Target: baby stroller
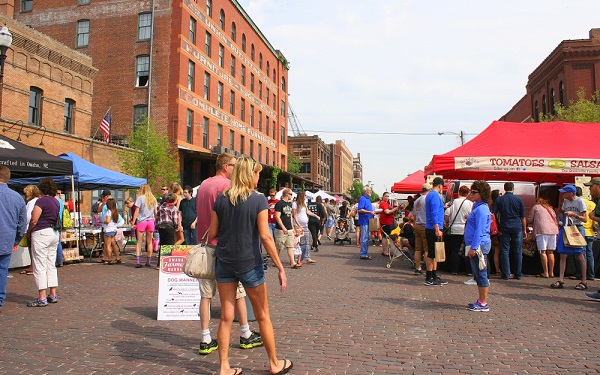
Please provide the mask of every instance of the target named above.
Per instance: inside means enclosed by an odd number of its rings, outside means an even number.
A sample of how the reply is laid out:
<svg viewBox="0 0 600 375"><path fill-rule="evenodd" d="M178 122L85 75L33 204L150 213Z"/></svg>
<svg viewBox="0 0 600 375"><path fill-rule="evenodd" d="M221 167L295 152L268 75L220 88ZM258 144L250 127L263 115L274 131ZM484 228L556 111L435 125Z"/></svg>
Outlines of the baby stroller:
<svg viewBox="0 0 600 375"><path fill-rule="evenodd" d="M403 257L407 259L414 267L415 263L411 253L407 250L403 250L401 240L400 234L401 230L399 226L390 232L392 233L389 236L384 230L382 232L386 239L393 244L394 248L389 245L388 251L389 253L389 260L386 266L387 268L391 268L393 262L398 259Z"/></svg>
<svg viewBox="0 0 600 375"><path fill-rule="evenodd" d="M338 243L338 242L343 245L345 241L346 243L347 241L350 245L351 243L350 233L349 231L348 220L344 218L340 218L337 223L337 225L335 229L335 232L334 245Z"/></svg>

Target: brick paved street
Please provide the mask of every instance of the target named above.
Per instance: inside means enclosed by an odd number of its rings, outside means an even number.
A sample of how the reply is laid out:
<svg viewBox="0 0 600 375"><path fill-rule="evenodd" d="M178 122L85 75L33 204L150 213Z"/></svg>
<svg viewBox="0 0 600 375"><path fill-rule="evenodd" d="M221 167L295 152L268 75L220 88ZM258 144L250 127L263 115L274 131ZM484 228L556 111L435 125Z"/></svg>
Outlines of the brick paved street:
<svg viewBox="0 0 600 375"><path fill-rule="evenodd" d="M600 303L583 299L583 293L574 289L575 281L567 280L565 290L551 290L548 279L530 277L509 281L491 280L490 313L473 313L465 306L476 299L476 287L464 285L465 275L453 276L442 274L450 283L442 287L423 286L424 277L414 276L407 261L396 261L390 270L385 267L387 259L379 255L381 248L370 247L374 261L360 261L356 245L332 246L328 240L314 256L318 263L298 270L287 269L289 287L283 294L278 291L276 273L270 270L267 275L271 309L280 358L291 358L295 365L292 374L446 374L457 373L480 374L587 374L600 372L600 353L598 325ZM24 305L36 295L33 277L20 274L12 269L7 298L0 319L2 326L2 343L0 351L0 374L86 374L99 373L122 374L214 374L218 368L217 352L204 357L198 355L199 322L156 321L158 271L146 268L134 269L134 257L126 255L125 264L108 266L94 263L67 265L59 270L59 303L43 308L29 308ZM239 329L234 325L230 363L243 367L245 374L269 374L264 348L242 350L237 347ZM219 317L219 299L213 305L213 318ZM600 286L600 281L590 282L593 291ZM217 319L210 323L215 338Z"/></svg>

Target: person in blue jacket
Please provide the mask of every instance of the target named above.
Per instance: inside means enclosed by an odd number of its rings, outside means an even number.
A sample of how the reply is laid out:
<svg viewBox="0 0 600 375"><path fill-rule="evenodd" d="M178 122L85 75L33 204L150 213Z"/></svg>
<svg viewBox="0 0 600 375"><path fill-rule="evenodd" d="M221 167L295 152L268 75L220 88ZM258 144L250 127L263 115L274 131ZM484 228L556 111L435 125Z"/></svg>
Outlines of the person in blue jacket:
<svg viewBox="0 0 600 375"><path fill-rule="evenodd" d="M468 215L465 227L464 236L465 243L473 274L477 283L479 297L476 302L468 305L468 310L479 312L485 312L489 311L488 294L490 284L487 273L487 257L491 248L491 242L490 233L491 215L488 204L490 197L490 185L485 181L482 180L473 182L470 192L471 198L474 203L472 212Z"/></svg>

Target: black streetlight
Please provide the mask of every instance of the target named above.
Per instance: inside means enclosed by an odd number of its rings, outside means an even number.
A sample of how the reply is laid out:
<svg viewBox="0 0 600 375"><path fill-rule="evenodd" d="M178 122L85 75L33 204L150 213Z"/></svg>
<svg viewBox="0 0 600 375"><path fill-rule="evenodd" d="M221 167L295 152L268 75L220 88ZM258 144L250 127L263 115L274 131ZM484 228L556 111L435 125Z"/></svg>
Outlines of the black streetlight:
<svg viewBox="0 0 600 375"><path fill-rule="evenodd" d="M0 82L2 82L4 74L4 64L7 56L6 53L8 49L12 43L12 35L9 31L7 26L5 24L0 30Z"/></svg>

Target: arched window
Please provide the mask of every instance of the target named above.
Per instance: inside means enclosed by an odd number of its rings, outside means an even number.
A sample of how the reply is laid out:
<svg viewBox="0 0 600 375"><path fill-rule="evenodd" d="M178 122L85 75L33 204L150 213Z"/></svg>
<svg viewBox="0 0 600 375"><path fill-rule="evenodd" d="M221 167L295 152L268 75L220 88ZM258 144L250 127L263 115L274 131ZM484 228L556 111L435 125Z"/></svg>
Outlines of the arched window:
<svg viewBox="0 0 600 375"><path fill-rule="evenodd" d="M206 0L206 12L209 17L213 16L212 15L212 0Z"/></svg>
<svg viewBox="0 0 600 375"><path fill-rule="evenodd" d="M255 59L255 49L254 44L251 44L251 60L254 61Z"/></svg>
<svg viewBox="0 0 600 375"><path fill-rule="evenodd" d="M281 79L281 87L282 91L286 92L284 91L286 91L286 86L285 79L283 76Z"/></svg>
<svg viewBox="0 0 600 375"><path fill-rule="evenodd" d="M555 90L553 89L551 89L550 94L550 103L551 107L550 110L552 114L555 114Z"/></svg>
<svg viewBox="0 0 600 375"><path fill-rule="evenodd" d="M547 113L547 104L546 95L543 95L542 100L542 111L544 115Z"/></svg>
<svg viewBox="0 0 600 375"><path fill-rule="evenodd" d="M222 30L224 30L225 24L225 14L223 10L224 9L221 9L220 14L220 26Z"/></svg>
<svg viewBox="0 0 600 375"><path fill-rule="evenodd" d="M263 58L262 53L259 53L259 68L262 69L263 67Z"/></svg>
<svg viewBox="0 0 600 375"><path fill-rule="evenodd" d="M559 98L561 105L564 105L564 82L562 81L560 81L559 86Z"/></svg>
<svg viewBox="0 0 600 375"><path fill-rule="evenodd" d="M539 108L538 101L535 101L534 108L534 118L536 122L539 122Z"/></svg>
<svg viewBox="0 0 600 375"><path fill-rule="evenodd" d="M244 33L242 35L242 43L241 41L242 51L245 52L246 52L246 37Z"/></svg>
<svg viewBox="0 0 600 375"><path fill-rule="evenodd" d="M232 22L231 29L231 37L232 41L236 42L236 26L235 22Z"/></svg>
<svg viewBox="0 0 600 375"><path fill-rule="evenodd" d="M276 82L276 71L274 67L273 72L273 81Z"/></svg>
<svg viewBox="0 0 600 375"><path fill-rule="evenodd" d="M268 60L266 63L266 74L269 79L270 76L270 65Z"/></svg>

